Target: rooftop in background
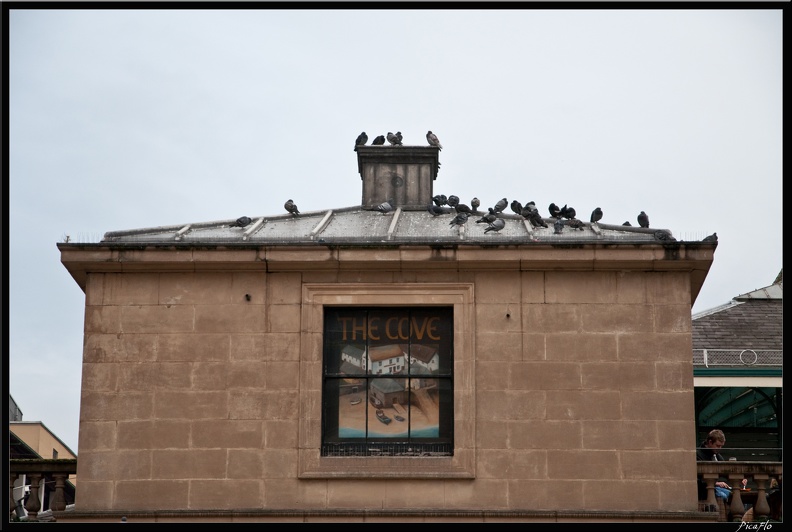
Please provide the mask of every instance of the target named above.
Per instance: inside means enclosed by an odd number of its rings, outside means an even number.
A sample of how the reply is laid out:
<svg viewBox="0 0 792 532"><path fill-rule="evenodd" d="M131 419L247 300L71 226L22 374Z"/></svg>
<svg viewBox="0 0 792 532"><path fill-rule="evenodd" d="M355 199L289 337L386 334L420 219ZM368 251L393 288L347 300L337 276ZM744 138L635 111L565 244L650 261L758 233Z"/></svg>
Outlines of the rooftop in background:
<svg viewBox="0 0 792 532"><path fill-rule="evenodd" d="M694 365L699 366L724 368L729 367L742 370L757 370L763 367L774 366L780 369L783 361L783 283L781 273L774 284L737 296L727 304L697 314L692 317Z"/></svg>

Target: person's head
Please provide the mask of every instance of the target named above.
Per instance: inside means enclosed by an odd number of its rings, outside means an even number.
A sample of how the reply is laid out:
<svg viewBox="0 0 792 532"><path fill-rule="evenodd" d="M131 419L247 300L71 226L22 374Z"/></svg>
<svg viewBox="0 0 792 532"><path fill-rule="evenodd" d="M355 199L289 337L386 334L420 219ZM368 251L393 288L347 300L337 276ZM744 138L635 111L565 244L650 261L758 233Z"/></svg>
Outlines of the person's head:
<svg viewBox="0 0 792 532"><path fill-rule="evenodd" d="M724 434L721 430L717 429L712 429L708 434L705 444L705 446L709 448L718 449L722 448L725 444L726 439Z"/></svg>

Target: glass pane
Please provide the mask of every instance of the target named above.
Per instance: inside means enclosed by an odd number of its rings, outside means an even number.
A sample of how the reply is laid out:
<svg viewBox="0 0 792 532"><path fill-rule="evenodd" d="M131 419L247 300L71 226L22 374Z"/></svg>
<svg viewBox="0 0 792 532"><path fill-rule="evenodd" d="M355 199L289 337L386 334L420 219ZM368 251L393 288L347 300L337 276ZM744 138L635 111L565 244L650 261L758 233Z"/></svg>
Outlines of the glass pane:
<svg viewBox="0 0 792 532"><path fill-rule="evenodd" d="M417 377L410 379L410 421L410 438L435 438L439 436L439 419L440 415L439 402L439 379Z"/></svg>
<svg viewBox="0 0 792 532"><path fill-rule="evenodd" d="M365 361L365 335L366 311L358 309L342 309L329 307L324 309L324 346L323 350L324 364L324 371L326 375L346 374L361 374L365 372L363 365Z"/></svg>
<svg viewBox="0 0 792 532"><path fill-rule="evenodd" d="M369 395L370 399L369 407L370 411L369 418L369 436L373 438L388 438L404 440L407 438L409 425L407 421L409 415L405 405L408 401L407 379L383 378L385 379L372 379L370 383Z"/></svg>
<svg viewBox="0 0 792 532"><path fill-rule="evenodd" d="M338 406L338 436L341 438L359 438L361 439L366 437L366 414L367 410L365 384L365 379L342 379L339 387Z"/></svg>

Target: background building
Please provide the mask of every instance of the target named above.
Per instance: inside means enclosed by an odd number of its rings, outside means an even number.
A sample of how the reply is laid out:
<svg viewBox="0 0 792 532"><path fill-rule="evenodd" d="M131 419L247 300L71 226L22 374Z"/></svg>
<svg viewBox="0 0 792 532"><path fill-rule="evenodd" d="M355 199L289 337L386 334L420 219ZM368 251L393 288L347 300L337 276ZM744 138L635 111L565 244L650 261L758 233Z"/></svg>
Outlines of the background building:
<svg viewBox="0 0 792 532"><path fill-rule="evenodd" d="M742 460L763 460L782 461L783 435L782 425L783 297L782 271L772 285L734 297L728 304L693 315L694 379L697 417L696 424L698 438L701 442L712 428L720 428L727 434L727 444L723 454Z"/></svg>
<svg viewBox="0 0 792 532"><path fill-rule="evenodd" d="M17 517L27 517L27 512L24 507L31 491L37 495L42 512L58 508L56 501L56 485L61 482L61 510L74 502L75 496L76 475L70 473L76 470L76 454L67 446L40 421L23 421L22 411L11 396L9 396L9 459L14 463L22 461L19 468L30 473L16 473L15 467L11 467L11 490L14 503L11 507Z"/></svg>

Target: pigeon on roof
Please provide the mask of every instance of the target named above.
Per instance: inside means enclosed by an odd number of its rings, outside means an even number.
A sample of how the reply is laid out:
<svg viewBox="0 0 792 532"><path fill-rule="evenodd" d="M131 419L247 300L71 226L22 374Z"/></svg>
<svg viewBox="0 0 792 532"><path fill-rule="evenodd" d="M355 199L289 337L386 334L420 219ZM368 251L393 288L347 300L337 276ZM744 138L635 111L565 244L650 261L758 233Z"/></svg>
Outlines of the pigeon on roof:
<svg viewBox="0 0 792 532"><path fill-rule="evenodd" d="M597 222L601 219L603 215L603 211L600 207L596 207L591 213L590 222L593 223Z"/></svg>
<svg viewBox="0 0 792 532"><path fill-rule="evenodd" d="M502 213L505 208L509 205L507 198L504 197L496 203L493 209L496 213Z"/></svg>
<svg viewBox="0 0 792 532"><path fill-rule="evenodd" d="M561 217L561 209L554 203L550 203L549 208L550 216L553 217L557 218Z"/></svg>
<svg viewBox="0 0 792 532"><path fill-rule="evenodd" d="M401 143L399 139L396 135L391 132L387 132L386 138L391 145L401 145Z"/></svg>
<svg viewBox="0 0 792 532"><path fill-rule="evenodd" d="M435 195L432 199L433 203L437 206L442 206L447 204L447 197L444 195Z"/></svg>
<svg viewBox="0 0 792 532"><path fill-rule="evenodd" d="M561 234L563 230L564 225L564 221L561 217L557 217L555 218L554 227L554 234Z"/></svg>
<svg viewBox="0 0 792 532"><path fill-rule="evenodd" d="M249 217L247 216L244 216L240 217L234 222L229 225L229 227L245 227L250 224L253 220Z"/></svg>
<svg viewBox="0 0 792 532"><path fill-rule="evenodd" d="M464 212L460 212L456 214L456 215L451 221L449 225L454 226L452 225L456 225L460 226L463 225L467 222L469 215Z"/></svg>
<svg viewBox="0 0 792 532"><path fill-rule="evenodd" d="M585 226L585 223L581 220L574 218L570 218L566 223L566 225L573 229L584 230Z"/></svg>
<svg viewBox="0 0 792 532"><path fill-rule="evenodd" d="M566 204L561 209L561 216L562 216L568 219L574 219L576 216L576 211L573 207L569 207L568 208Z"/></svg>
<svg viewBox="0 0 792 532"><path fill-rule="evenodd" d="M452 195L447 198L447 204L450 206L454 207L460 202L459 197L455 195Z"/></svg>
<svg viewBox="0 0 792 532"><path fill-rule="evenodd" d="M505 227L505 220L502 218L497 218L485 228L484 232L487 233L491 231L499 232L501 230Z"/></svg>
<svg viewBox="0 0 792 532"><path fill-rule="evenodd" d="M446 213L446 210L442 207L434 203L430 203L427 208L428 212L432 214L434 216L438 216Z"/></svg>
<svg viewBox="0 0 792 532"><path fill-rule="evenodd" d="M534 201L530 201L524 205L524 208L528 208L532 210L537 210L536 205Z"/></svg>
<svg viewBox="0 0 792 532"><path fill-rule="evenodd" d="M442 146L437 136L430 130L426 133L426 138L430 146L434 146L440 148L438 149L442 150Z"/></svg>
<svg viewBox="0 0 792 532"><path fill-rule="evenodd" d="M647 214L643 211L641 211L637 217L637 221L638 221L640 227L645 228L649 228L649 219Z"/></svg>
<svg viewBox="0 0 792 532"><path fill-rule="evenodd" d="M489 213L484 215L480 219L475 222L478 223L485 223L489 224L493 222L494 220L498 219L498 217L493 208L489 207Z"/></svg>
<svg viewBox="0 0 792 532"><path fill-rule="evenodd" d="M476 197L475 197L471 199L470 205L474 212L478 212L478 209L480 205L480 200Z"/></svg>
<svg viewBox="0 0 792 532"><path fill-rule="evenodd" d="M548 226L546 222L543 219L541 215L538 210L534 210L528 209L529 213L527 218L530 222L533 227L542 227L547 228Z"/></svg>
<svg viewBox="0 0 792 532"><path fill-rule="evenodd" d="M629 221L625 221L622 225L623 226L632 226L632 225Z"/></svg>
<svg viewBox="0 0 792 532"><path fill-rule="evenodd" d="M472 215L474 212L468 205L460 203L457 203L454 207L457 213L462 212L464 212L468 214L468 215Z"/></svg>
<svg viewBox="0 0 792 532"><path fill-rule="evenodd" d="M658 230L654 232L654 238L659 241L664 242L669 242L676 241L676 238L671 235L671 233L665 230Z"/></svg>
<svg viewBox="0 0 792 532"><path fill-rule="evenodd" d="M385 141L385 136L381 135L379 135L372 141L372 145L384 145Z"/></svg>
<svg viewBox="0 0 792 532"><path fill-rule="evenodd" d="M707 242L717 242L718 240L717 232L712 234L704 238L702 241Z"/></svg>
<svg viewBox="0 0 792 532"><path fill-rule="evenodd" d="M368 135L364 132L362 132L357 138L355 142L355 148L358 146L365 145L368 140Z"/></svg>
<svg viewBox="0 0 792 532"><path fill-rule="evenodd" d="M299 215L300 213L297 207L294 203L292 199L290 199L285 202L284 206L285 210L295 216Z"/></svg>
<svg viewBox="0 0 792 532"><path fill-rule="evenodd" d="M388 199L388 200L380 204L375 209L384 214L386 214L392 211L394 207L393 206L394 200L392 199Z"/></svg>
<svg viewBox="0 0 792 532"><path fill-rule="evenodd" d="M402 141L403 139L402 135L400 131L397 131L395 135L398 141L398 145L402 145Z"/></svg>
<svg viewBox="0 0 792 532"><path fill-rule="evenodd" d="M521 215L522 213L523 207L521 203L517 200L515 199L510 203L510 207L512 211L516 214Z"/></svg>

